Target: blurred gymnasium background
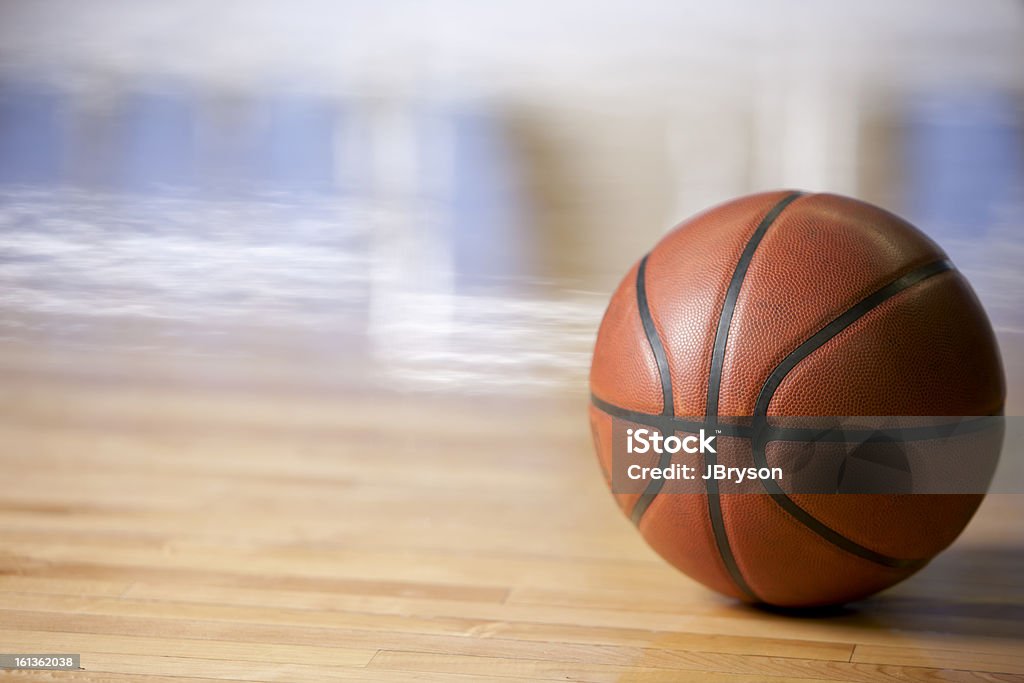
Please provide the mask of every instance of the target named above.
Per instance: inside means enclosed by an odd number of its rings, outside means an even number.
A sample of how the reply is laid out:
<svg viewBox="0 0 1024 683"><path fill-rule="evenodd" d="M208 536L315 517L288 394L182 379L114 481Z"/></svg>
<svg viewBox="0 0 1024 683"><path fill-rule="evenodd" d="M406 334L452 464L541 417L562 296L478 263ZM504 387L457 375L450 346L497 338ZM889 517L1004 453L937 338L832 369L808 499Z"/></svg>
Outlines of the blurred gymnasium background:
<svg viewBox="0 0 1024 683"><path fill-rule="evenodd" d="M672 225L699 209L750 191L786 187L851 194L905 215L944 245L978 289L1001 331L1022 330L1024 236L1024 7L1011 1L665 3L271 2L7 2L0 3L0 232L2 240L0 339L9 347L83 346L107 352L156 350L162 359L189 354L298 356L316 368L315 382L349 384L369 367L352 356L369 357L405 388L489 391L557 386L582 392L592 337L607 295L622 273Z"/></svg>

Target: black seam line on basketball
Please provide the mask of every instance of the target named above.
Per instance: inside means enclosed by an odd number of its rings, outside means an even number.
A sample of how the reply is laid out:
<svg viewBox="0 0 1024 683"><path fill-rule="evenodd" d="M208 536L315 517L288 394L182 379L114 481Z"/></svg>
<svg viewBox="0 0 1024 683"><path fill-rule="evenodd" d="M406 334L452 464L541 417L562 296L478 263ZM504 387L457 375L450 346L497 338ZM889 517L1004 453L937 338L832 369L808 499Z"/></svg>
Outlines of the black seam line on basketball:
<svg viewBox="0 0 1024 683"><path fill-rule="evenodd" d="M705 483L708 502L708 510L717 548L724 565L738 589L754 602L764 602L761 598L754 593L740 571L730 546L725 526L717 480L713 479L706 479ZM705 467L714 467L717 463L716 457L711 454L705 454Z"/></svg>
<svg viewBox="0 0 1024 683"><path fill-rule="evenodd" d="M977 416L962 416L960 421L934 425L920 425L909 427L894 427L878 429L793 427L766 425L760 427L759 437L765 444L778 441L793 442L865 443L882 442L911 442L950 438L969 434L993 427L1003 419L1001 408L989 415ZM661 431L696 433L701 429L711 428L713 423L705 420L670 417L630 410L610 403L591 393L591 403L610 417L655 428ZM719 436L742 438L752 438L755 427L745 424L732 424L717 422L712 427L720 431Z"/></svg>
<svg viewBox="0 0 1024 683"><path fill-rule="evenodd" d="M706 404L706 415L713 420L717 420L720 388L727 340L736 303L752 258L768 229L787 206L800 197L802 193L791 193L775 204L763 218L747 242L734 269L719 318L713 345ZM762 602L743 577L731 549L722 512L718 482L709 478L705 482L708 504L708 510L716 545L723 563L738 589L753 601ZM704 457L705 468L717 465L717 455L708 452Z"/></svg>
<svg viewBox="0 0 1024 683"><path fill-rule="evenodd" d="M646 292L646 267L649 254L641 259L638 268L636 282L637 301L639 314L645 334L658 368L663 400L662 416L674 416L674 404L671 377L666 353L652 318Z"/></svg>
<svg viewBox="0 0 1024 683"><path fill-rule="evenodd" d="M900 277L858 302L823 327L784 358L770 374L762 387L755 404L754 414L755 420L765 417L772 398L784 378L804 359L882 303L913 286L935 275L952 270L953 266L948 260L943 259L918 268ZM802 524L830 543L852 554L880 565L893 568L920 568L927 563L928 559L907 559L895 558L878 552L857 543L819 521L796 503L773 481L762 480L762 485L776 503ZM754 438L752 450L755 466L760 467L767 464L766 445L762 439Z"/></svg>
<svg viewBox="0 0 1024 683"><path fill-rule="evenodd" d="M659 415L634 411L609 403L592 393L590 398L593 405L612 417L669 431L696 432L703 428L708 428L711 424L704 420L696 420L672 416ZM748 425L734 425L722 424L715 427L722 430L722 435L750 438L753 429Z"/></svg>
<svg viewBox="0 0 1024 683"><path fill-rule="evenodd" d="M662 391L663 404L662 417L674 417L674 402L670 370L665 350L650 312L646 289L646 269L649 253L641 259L637 270L636 289L638 310L647 341L657 364ZM638 526L646 511L665 483L660 479L652 479L631 510L631 521ZM671 461L671 455L666 451L659 457L659 467L667 467ZM669 432L663 430L663 436L669 436Z"/></svg>
<svg viewBox="0 0 1024 683"><path fill-rule="evenodd" d="M726 348L731 323L740 291L754 254L767 231L784 209L804 193L795 192L786 196L772 207L761 221L747 242L738 260L728 286L724 302L719 317L713 345L705 414L714 418L718 413L719 396Z"/></svg>
<svg viewBox="0 0 1024 683"><path fill-rule="evenodd" d="M805 428L767 427L764 432L765 438L759 440L765 444L776 441L826 443L904 443L957 437L988 429L1005 421L1001 415L994 414L983 416L963 416L960 421L937 425L924 425L912 427L885 428L876 430L870 429L846 429L842 428L817 430Z"/></svg>

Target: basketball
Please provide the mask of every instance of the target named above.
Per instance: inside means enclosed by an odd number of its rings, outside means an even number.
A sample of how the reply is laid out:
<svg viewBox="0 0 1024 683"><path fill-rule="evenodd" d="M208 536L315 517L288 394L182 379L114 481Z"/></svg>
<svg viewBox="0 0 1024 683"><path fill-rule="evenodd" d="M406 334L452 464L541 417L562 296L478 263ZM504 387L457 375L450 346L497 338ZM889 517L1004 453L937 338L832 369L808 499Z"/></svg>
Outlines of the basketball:
<svg viewBox="0 0 1024 683"><path fill-rule="evenodd" d="M611 482L615 420L690 419L712 427L756 419L814 416L991 416L1002 412L1005 393L1002 365L992 328L969 284L937 245L909 223L878 207L843 196L782 191L751 195L714 207L678 225L629 271L613 295L599 329L590 372L590 419L599 462ZM907 493L801 493L768 486L756 490L726 481L699 481L688 492L614 491L617 502L649 545L673 566L712 589L746 602L796 608L839 604L863 598L907 578L957 538L985 495L978 491L915 496ZM724 431L713 449L701 450L704 465L756 465L751 440Z"/></svg>

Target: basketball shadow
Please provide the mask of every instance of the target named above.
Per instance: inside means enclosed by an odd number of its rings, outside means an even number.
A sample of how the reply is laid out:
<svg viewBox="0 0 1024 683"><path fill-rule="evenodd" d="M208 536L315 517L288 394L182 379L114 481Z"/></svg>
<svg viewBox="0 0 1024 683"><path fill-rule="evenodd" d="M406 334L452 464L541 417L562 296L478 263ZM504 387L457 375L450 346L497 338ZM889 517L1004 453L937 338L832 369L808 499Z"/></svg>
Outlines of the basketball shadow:
<svg viewBox="0 0 1024 683"><path fill-rule="evenodd" d="M1020 626L1024 621L1024 547L1009 547L1002 545L954 547L942 554L917 575L892 590L862 604L861 609L870 613L875 621L889 628L938 631L962 635L1001 637L1024 640L1024 631Z"/></svg>
<svg viewBox="0 0 1024 683"><path fill-rule="evenodd" d="M1002 545L955 547L942 554L923 570L895 587L869 599L845 606L802 610L782 609L769 607L749 608L780 617L818 620L823 627L855 628L942 633L961 636L991 637L1024 640L1024 557L1024 547L1009 547Z"/></svg>

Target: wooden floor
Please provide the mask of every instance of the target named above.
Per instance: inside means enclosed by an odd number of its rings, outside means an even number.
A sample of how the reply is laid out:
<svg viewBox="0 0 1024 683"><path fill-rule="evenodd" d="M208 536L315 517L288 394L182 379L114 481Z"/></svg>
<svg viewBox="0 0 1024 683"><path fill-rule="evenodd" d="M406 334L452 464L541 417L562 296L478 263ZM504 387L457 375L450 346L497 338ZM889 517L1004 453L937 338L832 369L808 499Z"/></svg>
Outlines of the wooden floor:
<svg viewBox="0 0 1024 683"><path fill-rule="evenodd" d="M959 543L913 579L874 599L827 614L797 617L748 608L716 596L670 568L649 550L612 503L591 455L582 391L463 396L435 388L400 391L381 388L379 369L364 367L361 389L317 383L318 367L293 359L167 358L142 351L109 356L93 350L6 344L1 355L0 652L81 653L82 671L0 673L5 680L179 682L198 680L289 681L465 681L470 680L695 681L1024 681L1024 549L1020 541L1024 498L991 495Z"/></svg>

